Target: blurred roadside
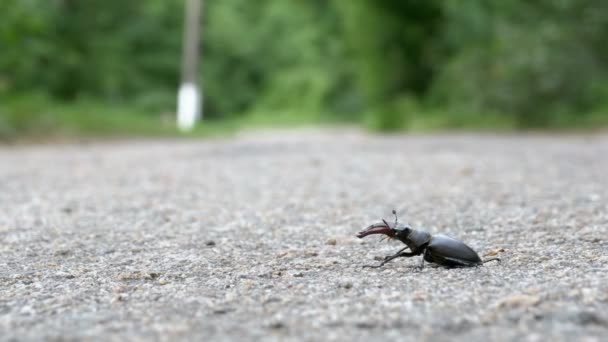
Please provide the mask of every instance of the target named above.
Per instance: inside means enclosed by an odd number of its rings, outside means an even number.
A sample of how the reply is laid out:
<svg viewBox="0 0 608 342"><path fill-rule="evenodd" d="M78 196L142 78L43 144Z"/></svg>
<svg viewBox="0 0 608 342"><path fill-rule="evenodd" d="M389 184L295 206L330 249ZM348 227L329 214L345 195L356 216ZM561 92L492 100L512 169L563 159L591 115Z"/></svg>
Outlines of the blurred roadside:
<svg viewBox="0 0 608 342"><path fill-rule="evenodd" d="M364 1L204 0L200 78L204 99L204 121L191 135L221 134L243 127L354 124L381 131L560 129L588 129L608 126L608 58L608 2L599 0L525 1L493 2L474 0L465 2L396 0ZM0 140L7 141L55 136L176 136L175 121L176 94L179 80L183 22L183 1L55 0L3 0L0 4Z"/></svg>

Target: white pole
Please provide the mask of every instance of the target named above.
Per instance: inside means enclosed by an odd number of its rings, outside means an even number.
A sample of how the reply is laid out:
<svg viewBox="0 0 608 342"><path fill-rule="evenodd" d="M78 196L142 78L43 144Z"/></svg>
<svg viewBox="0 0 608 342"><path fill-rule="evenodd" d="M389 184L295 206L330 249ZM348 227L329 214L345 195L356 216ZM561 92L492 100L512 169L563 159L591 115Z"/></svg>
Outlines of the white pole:
<svg viewBox="0 0 608 342"><path fill-rule="evenodd" d="M198 87L196 84L189 82L181 83L178 93L178 128L183 131L191 131L200 117L202 100Z"/></svg>
<svg viewBox="0 0 608 342"><path fill-rule="evenodd" d="M202 95L198 83L199 44L200 36L200 18L202 7L202 0L185 0L185 15L186 19L184 27L182 62L182 80L178 91L177 110L178 114L177 123L179 129L183 131L189 131L193 129L195 124L202 116Z"/></svg>

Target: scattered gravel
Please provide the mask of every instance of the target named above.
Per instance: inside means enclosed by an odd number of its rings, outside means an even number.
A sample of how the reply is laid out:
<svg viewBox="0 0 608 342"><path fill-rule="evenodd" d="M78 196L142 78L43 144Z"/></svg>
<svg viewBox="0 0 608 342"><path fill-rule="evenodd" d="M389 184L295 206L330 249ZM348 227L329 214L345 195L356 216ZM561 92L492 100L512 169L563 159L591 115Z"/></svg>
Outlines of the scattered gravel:
<svg viewBox="0 0 608 342"><path fill-rule="evenodd" d="M373 340L466 341L597 341L608 336L608 136L473 135L407 136L373 136L349 130L247 133L232 139L201 141L139 141L74 145L0 147L0 340L242 340L369 341ZM379 235L357 240L355 234L362 228L383 218L390 219L393 207L411 226L459 238L482 254L499 256L503 261L476 268L450 269L428 266L420 272L415 269L420 259L398 259L379 269L361 269L402 247L397 241L381 242Z"/></svg>

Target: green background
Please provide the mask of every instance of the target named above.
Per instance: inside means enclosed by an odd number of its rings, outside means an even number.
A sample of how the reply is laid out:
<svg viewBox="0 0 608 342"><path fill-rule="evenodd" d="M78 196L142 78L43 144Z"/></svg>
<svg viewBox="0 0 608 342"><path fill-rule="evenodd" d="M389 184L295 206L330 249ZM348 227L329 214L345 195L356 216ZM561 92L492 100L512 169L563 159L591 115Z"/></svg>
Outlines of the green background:
<svg viewBox="0 0 608 342"><path fill-rule="evenodd" d="M357 124L379 130L487 129L492 130L531 129L571 129L604 127L608 122L608 2L600 0L466 1L412 0L204 0L200 78L203 87L205 120L195 132L206 134L248 125ZM0 2L0 139L77 135L175 134L174 122L177 88L179 84L184 9L183 1L153 0L4 0Z"/></svg>

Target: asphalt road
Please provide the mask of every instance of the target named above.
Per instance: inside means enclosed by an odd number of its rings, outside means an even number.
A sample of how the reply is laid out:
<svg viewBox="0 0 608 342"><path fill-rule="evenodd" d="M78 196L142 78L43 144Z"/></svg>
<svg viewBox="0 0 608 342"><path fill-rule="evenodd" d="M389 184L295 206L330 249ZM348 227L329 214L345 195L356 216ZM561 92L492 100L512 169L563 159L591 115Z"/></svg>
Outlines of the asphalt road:
<svg viewBox="0 0 608 342"><path fill-rule="evenodd" d="M598 341L608 335L608 136L466 135L372 136L354 131L259 132L210 141L130 141L103 143L0 147L0 340L160 340L393 341ZM366 225L390 218L393 207L414 227L459 238L483 255L494 251L503 261L474 268L450 269L428 266L417 272L419 257L396 260L379 269L361 269L402 247L398 242L381 241L378 235L359 240L354 235Z"/></svg>

